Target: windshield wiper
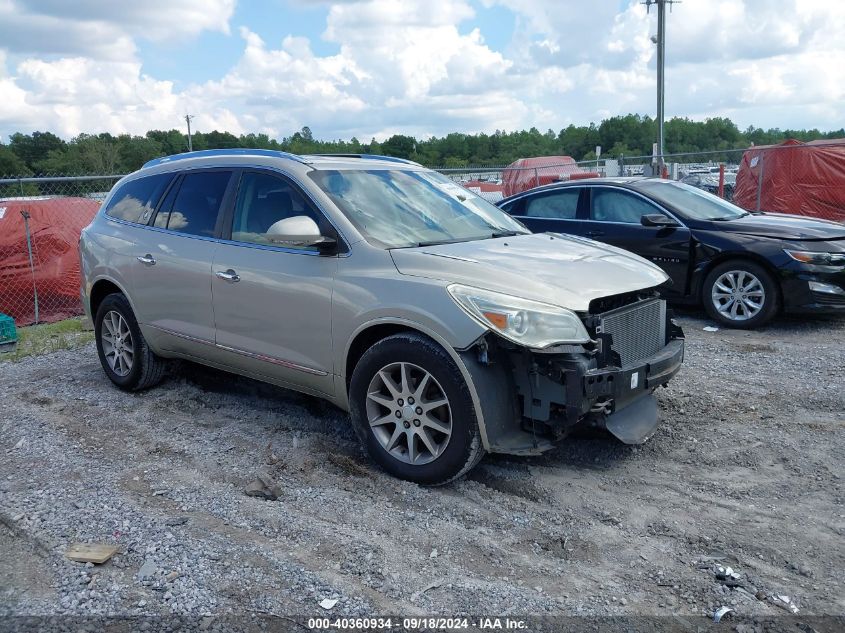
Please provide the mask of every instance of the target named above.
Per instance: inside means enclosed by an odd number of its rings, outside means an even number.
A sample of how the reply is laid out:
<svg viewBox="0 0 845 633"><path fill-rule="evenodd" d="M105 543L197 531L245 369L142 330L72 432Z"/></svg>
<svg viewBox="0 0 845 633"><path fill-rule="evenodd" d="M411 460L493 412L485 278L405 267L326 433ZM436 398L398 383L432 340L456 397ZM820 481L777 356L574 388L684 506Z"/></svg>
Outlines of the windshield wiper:
<svg viewBox="0 0 845 633"><path fill-rule="evenodd" d="M500 231L494 231L491 235L492 238L496 238L509 237L526 234L525 232L514 230L502 230Z"/></svg>
<svg viewBox="0 0 845 633"><path fill-rule="evenodd" d="M435 240L416 242L408 246L412 247L422 247L464 242L469 241L478 238L473 238L458 238Z"/></svg>
<svg viewBox="0 0 845 633"><path fill-rule="evenodd" d="M747 212L740 215L731 216L727 216L714 218L710 218L711 221L728 221L748 216L749 215L751 215Z"/></svg>

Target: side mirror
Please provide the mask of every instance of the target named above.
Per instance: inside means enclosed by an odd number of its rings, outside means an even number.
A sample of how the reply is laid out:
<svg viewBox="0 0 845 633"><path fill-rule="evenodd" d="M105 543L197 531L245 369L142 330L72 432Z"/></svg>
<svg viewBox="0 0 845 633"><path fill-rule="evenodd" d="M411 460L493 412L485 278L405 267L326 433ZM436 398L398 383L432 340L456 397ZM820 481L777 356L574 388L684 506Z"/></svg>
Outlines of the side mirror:
<svg viewBox="0 0 845 633"><path fill-rule="evenodd" d="M308 216L292 216L278 221L269 227L266 234L270 241L281 246L302 247L315 247L321 250L327 250L335 246L337 242L334 238L322 235L316 222Z"/></svg>
<svg viewBox="0 0 845 633"><path fill-rule="evenodd" d="M641 216L641 225L648 227L675 227L679 226L678 222L668 216L658 213L654 214L649 214Z"/></svg>

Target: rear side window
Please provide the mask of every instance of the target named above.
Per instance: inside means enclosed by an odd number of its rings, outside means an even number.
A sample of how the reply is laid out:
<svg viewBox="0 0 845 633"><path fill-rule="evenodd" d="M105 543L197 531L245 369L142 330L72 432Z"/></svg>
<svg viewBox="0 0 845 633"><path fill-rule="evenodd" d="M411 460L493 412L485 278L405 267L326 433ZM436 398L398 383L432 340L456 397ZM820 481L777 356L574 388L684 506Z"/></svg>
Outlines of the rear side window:
<svg viewBox="0 0 845 633"><path fill-rule="evenodd" d="M146 224L149 220L158 201L172 178L172 174L160 174L136 179L121 185L112 197L105 209L106 215L115 218L135 223Z"/></svg>
<svg viewBox="0 0 845 633"><path fill-rule="evenodd" d="M214 237L218 213L232 173L229 171L191 172L184 176L170 211L164 215L160 212L156 219L156 226L181 233L206 237Z"/></svg>
<svg viewBox="0 0 845 633"><path fill-rule="evenodd" d="M527 199L521 216L534 218L555 219L576 219L580 189L570 188L561 191L533 197Z"/></svg>

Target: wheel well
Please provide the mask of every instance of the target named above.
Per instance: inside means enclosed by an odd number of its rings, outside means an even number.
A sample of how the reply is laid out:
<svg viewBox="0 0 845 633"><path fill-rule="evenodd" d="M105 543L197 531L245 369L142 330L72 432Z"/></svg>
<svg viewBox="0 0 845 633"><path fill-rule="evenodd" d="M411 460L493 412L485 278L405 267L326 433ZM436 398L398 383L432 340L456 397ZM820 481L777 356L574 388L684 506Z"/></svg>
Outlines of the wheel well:
<svg viewBox="0 0 845 633"><path fill-rule="evenodd" d="M100 280L95 283L91 291L89 301L92 321L96 319L97 312L101 303L109 294L118 293L122 293L122 290L115 284L107 280Z"/></svg>
<svg viewBox="0 0 845 633"><path fill-rule="evenodd" d="M776 269L764 258L752 253L724 253L713 259L708 264L700 273L696 291L699 300L703 300L702 294L704 291L704 283L707 277L714 268L729 261L747 261L759 265L770 274L775 284L776 291L780 294L782 291L780 285L779 277Z"/></svg>
<svg viewBox="0 0 845 633"><path fill-rule="evenodd" d="M346 361L345 372L345 379L348 388L352 374L358 362L365 352L377 342L389 336L403 332L408 332L421 333L413 328L404 325L396 324L380 324L369 327L358 334L352 342L350 346Z"/></svg>

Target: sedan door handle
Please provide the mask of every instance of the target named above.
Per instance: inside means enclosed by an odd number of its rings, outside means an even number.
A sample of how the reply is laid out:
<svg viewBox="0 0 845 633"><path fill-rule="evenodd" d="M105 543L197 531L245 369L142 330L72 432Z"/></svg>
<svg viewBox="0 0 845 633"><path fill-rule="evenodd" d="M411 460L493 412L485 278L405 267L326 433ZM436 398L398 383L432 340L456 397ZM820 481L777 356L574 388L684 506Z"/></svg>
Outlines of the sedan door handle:
<svg viewBox="0 0 845 633"><path fill-rule="evenodd" d="M222 279L233 283L240 281L239 275L232 269L228 269L225 271L218 271L215 273L217 277Z"/></svg>
<svg viewBox="0 0 845 633"><path fill-rule="evenodd" d="M589 231L585 233L587 234L586 235L591 238L602 236L604 235L604 231Z"/></svg>
<svg viewBox="0 0 845 633"><path fill-rule="evenodd" d="M155 265L156 261L150 253L145 255L136 257L138 261L148 266Z"/></svg>

